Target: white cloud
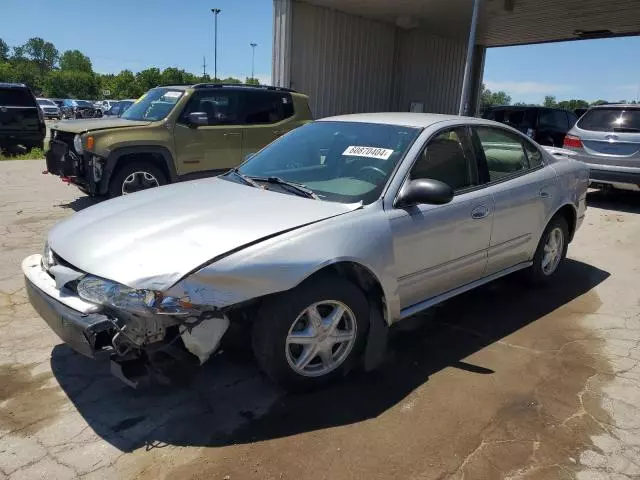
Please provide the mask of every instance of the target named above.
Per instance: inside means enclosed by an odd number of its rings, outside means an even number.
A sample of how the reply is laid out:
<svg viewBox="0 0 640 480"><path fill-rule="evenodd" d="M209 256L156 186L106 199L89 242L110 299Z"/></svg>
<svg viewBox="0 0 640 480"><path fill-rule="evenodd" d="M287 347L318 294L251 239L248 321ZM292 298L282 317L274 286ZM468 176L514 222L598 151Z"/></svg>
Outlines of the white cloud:
<svg viewBox="0 0 640 480"><path fill-rule="evenodd" d="M560 92L567 91L573 88L569 85L544 83L529 81L520 82L516 81L512 81L498 82L489 80L484 82L487 88L493 91L504 91L511 95L526 95L537 94L554 95Z"/></svg>

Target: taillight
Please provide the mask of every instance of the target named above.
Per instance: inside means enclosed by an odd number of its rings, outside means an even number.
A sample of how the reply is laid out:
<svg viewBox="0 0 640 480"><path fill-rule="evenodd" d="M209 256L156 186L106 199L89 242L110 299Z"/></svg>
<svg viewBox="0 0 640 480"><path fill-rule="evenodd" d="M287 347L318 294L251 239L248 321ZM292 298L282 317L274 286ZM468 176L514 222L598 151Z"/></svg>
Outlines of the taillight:
<svg viewBox="0 0 640 480"><path fill-rule="evenodd" d="M580 138L572 135L566 135L564 139L564 142L563 147L578 148L582 148L583 146L582 142Z"/></svg>

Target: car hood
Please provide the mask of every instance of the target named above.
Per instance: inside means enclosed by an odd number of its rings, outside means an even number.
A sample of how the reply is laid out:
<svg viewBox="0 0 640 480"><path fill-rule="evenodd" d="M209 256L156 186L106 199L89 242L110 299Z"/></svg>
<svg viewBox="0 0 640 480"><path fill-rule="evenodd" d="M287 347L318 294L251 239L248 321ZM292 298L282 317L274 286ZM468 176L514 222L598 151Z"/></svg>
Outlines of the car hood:
<svg viewBox="0 0 640 480"><path fill-rule="evenodd" d="M110 117L108 118L100 118L81 120L64 120L56 123L53 127L54 129L67 132L80 133L105 129L144 126L148 125L152 122L144 121L140 121L128 120L117 117Z"/></svg>
<svg viewBox="0 0 640 480"><path fill-rule="evenodd" d="M82 271L127 285L133 288L165 290L189 273L219 257L273 236L359 208L360 204L349 205L322 201L247 186L217 178L211 178L151 189L104 202L84 210L55 226L49 235L49 246L60 258Z"/></svg>

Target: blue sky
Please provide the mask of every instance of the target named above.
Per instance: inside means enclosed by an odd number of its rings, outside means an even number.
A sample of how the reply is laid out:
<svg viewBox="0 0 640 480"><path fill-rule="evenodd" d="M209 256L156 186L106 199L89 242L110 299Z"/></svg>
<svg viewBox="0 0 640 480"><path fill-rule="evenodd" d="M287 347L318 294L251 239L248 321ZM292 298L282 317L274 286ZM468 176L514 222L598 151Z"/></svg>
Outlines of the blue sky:
<svg viewBox="0 0 640 480"><path fill-rule="evenodd" d="M601 99L612 101L636 99L639 93L640 83L640 37L624 37L624 38L576 41L524 46L488 49L486 58L484 80L489 89L507 91L515 101L538 103L543 101L545 95L554 95L559 100L576 98L591 101Z"/></svg>
<svg viewBox="0 0 640 480"><path fill-rule="evenodd" d="M215 7L223 10L218 19L218 76L234 76L243 79L251 74L251 42L259 43L256 49L256 77L270 82L272 42L272 0L185 0L181 2L173 0L110 0L106 1L74 0L0 0L0 37L10 45L22 44L30 37L38 36L54 43L59 50L78 49L90 57L95 71L102 73L117 72L125 68L136 71L152 66L163 68L173 66L195 73L202 73L203 54L206 56L208 73L213 74L213 16L210 9Z"/></svg>
<svg viewBox="0 0 640 480"><path fill-rule="evenodd" d="M130 0L93 1L89 0L1 0L0 36L10 45L22 44L30 37L39 36L54 43L59 50L79 49L91 58L95 70L101 73L117 72L125 68L137 71L150 66L183 68L194 73L202 72L202 56L206 56L209 74L213 73L213 17L209 9L216 7L222 9L219 19L218 68L219 76L247 77L251 71L251 42L256 42L256 76L264 82L270 82L272 42L272 0ZM541 102L545 95L555 95L558 100L576 98L591 100L603 99L612 101L636 99L640 83L640 63L636 60L640 51L640 37L621 38L490 49L487 54L484 80L490 89L507 91L515 101Z"/></svg>

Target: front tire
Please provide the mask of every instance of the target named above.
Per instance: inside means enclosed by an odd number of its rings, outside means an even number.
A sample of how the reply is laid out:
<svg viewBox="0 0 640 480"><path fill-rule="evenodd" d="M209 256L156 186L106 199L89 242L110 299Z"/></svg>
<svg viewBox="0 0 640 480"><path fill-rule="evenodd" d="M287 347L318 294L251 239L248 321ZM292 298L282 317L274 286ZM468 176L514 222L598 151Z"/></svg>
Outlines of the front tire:
<svg viewBox="0 0 640 480"><path fill-rule="evenodd" d="M548 282L557 272L566 256L569 240L568 226L566 220L560 216L555 216L548 224L540 240L533 259L533 264L529 270L529 278L534 283L539 284Z"/></svg>
<svg viewBox="0 0 640 480"><path fill-rule="evenodd" d="M287 390L296 391L312 390L327 384L347 374L359 359L366 341L369 324L369 304L363 292L354 284L342 278L326 276L309 280L292 290L273 297L262 306L253 326L252 343L254 354L261 369L274 381Z"/></svg>
<svg viewBox="0 0 640 480"><path fill-rule="evenodd" d="M133 162L125 165L117 171L112 177L109 183L108 197L112 198L164 185L167 183L166 175L156 166L149 162Z"/></svg>

